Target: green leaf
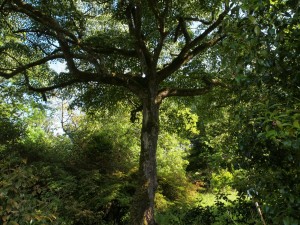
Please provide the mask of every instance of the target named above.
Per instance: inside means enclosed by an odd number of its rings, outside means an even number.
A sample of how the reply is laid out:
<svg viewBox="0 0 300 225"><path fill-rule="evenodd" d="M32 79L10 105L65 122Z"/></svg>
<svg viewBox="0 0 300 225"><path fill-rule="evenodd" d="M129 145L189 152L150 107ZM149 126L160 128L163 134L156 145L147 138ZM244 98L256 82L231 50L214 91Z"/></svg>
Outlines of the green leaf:
<svg viewBox="0 0 300 225"><path fill-rule="evenodd" d="M293 123L293 127L300 129L300 125L298 120L295 120Z"/></svg>
<svg viewBox="0 0 300 225"><path fill-rule="evenodd" d="M284 225L290 225L289 218L287 217L283 219L283 221Z"/></svg>
<svg viewBox="0 0 300 225"><path fill-rule="evenodd" d="M266 137L268 138L276 136L277 134L276 130L271 130L267 132L266 133Z"/></svg>
<svg viewBox="0 0 300 225"><path fill-rule="evenodd" d="M276 124L278 127L278 128L282 129L283 128L283 124L278 120L276 120Z"/></svg>
<svg viewBox="0 0 300 225"><path fill-rule="evenodd" d="M260 35L261 30L259 26L257 24L254 29L254 31L257 36Z"/></svg>
<svg viewBox="0 0 300 225"><path fill-rule="evenodd" d="M14 221L11 221L7 224L10 225L18 225L20 224Z"/></svg>
<svg viewBox="0 0 300 225"><path fill-rule="evenodd" d="M298 225L298 220L295 219L291 217L285 217L283 220L283 224L286 225Z"/></svg>
<svg viewBox="0 0 300 225"><path fill-rule="evenodd" d="M249 16L249 19L252 24L257 24L255 17L251 16Z"/></svg>
<svg viewBox="0 0 300 225"><path fill-rule="evenodd" d="M270 0L270 4L273 5L274 5L278 4L278 0Z"/></svg>
<svg viewBox="0 0 300 225"><path fill-rule="evenodd" d="M271 27L268 31L269 34L271 35L275 35L276 34L276 30L272 28Z"/></svg>

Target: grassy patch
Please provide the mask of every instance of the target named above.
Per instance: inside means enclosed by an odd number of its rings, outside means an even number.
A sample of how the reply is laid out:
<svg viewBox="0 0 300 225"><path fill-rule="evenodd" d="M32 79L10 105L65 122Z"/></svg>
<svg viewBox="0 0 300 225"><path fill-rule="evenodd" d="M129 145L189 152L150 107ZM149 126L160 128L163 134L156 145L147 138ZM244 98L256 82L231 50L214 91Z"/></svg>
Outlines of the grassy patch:
<svg viewBox="0 0 300 225"><path fill-rule="evenodd" d="M215 203L217 199L218 194L216 193L212 193L209 192L205 193L199 193L199 198L198 196L199 202L196 204L199 206L205 207L206 206L211 206L215 205ZM221 193L224 195L228 198L228 200L232 201L236 200L238 196L237 195L238 193L236 191L232 190L232 191L225 193ZM225 201L224 202L225 204L229 204Z"/></svg>

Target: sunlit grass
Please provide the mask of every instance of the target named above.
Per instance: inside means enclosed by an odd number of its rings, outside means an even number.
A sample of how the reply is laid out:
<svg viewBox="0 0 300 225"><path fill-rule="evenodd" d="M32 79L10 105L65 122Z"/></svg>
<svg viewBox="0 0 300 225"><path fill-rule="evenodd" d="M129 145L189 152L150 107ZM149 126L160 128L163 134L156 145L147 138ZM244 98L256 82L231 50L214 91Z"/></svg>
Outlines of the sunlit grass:
<svg viewBox="0 0 300 225"><path fill-rule="evenodd" d="M201 206L212 206L214 205L217 198L218 193L212 193L209 192L205 193L199 193L199 195L198 200L199 198L198 205ZM233 190L226 193L224 193L228 199L233 201L234 200L237 198L237 191ZM225 200L224 202L226 203Z"/></svg>

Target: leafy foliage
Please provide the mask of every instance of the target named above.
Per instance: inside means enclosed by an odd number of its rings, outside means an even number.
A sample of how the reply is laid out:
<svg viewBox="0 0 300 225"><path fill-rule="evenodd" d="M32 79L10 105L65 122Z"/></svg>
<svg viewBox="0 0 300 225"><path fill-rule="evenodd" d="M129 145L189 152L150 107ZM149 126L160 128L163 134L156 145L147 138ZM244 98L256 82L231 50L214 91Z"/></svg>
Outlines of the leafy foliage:
<svg viewBox="0 0 300 225"><path fill-rule="evenodd" d="M138 111L142 102L146 113L151 108L147 103L160 104L160 120L151 121L150 131L161 124L157 152L157 172L159 184L155 197L156 217L160 224L258 224L260 219L254 205L258 202L268 224L295 225L299 223L300 193L299 167L300 155L299 55L299 2L290 0L282 1L180 1L119 1L30 1L17 1L0 1L0 75L10 81L1 80L0 105L0 222L7 224L130 224L130 209L138 184L138 167L143 171L143 152L139 154L141 119ZM40 92L45 100L49 95L48 91L74 83L73 89L67 88L58 93L74 108L78 107L86 111L68 123L63 123L64 135L59 136L51 133L50 109L39 103L33 103L33 96L24 87ZM205 194L228 193L237 190L237 196L233 200L218 194L213 205L202 204L198 197ZM203 97L166 102L165 97L201 95L211 90L213 86L223 87ZM48 62L66 61L68 70L58 74L49 68ZM129 121L130 109L135 114L133 125ZM245 196L251 192L251 199Z"/></svg>
<svg viewBox="0 0 300 225"><path fill-rule="evenodd" d="M130 219L129 210L137 184L136 180L138 163L138 124L132 124L124 114L130 114L125 106L122 111L112 113L102 111L97 114L73 116L69 122L64 124L67 135L63 136L54 136L46 126L42 111L32 112L34 116L27 118L28 125L21 139L16 142L12 153L12 144L6 142L1 152L1 204L3 208L1 216L3 223L34 224L129 224ZM190 184L185 172L187 161L183 159L189 150L189 141L177 135L163 131L158 151L158 169L160 184L157 196L156 206L159 212L165 211L169 206L191 201L196 192L192 184ZM94 120L101 115L101 119Z"/></svg>
<svg viewBox="0 0 300 225"><path fill-rule="evenodd" d="M256 212L256 210L254 205L255 204L244 198L239 197L234 200L230 200L226 195L222 194L217 196L213 205L200 205L190 208L170 208L169 211L159 217L158 220L162 225L172 224L181 225L187 225L206 224L210 225L237 224L246 225L255 224L259 224L259 216Z"/></svg>

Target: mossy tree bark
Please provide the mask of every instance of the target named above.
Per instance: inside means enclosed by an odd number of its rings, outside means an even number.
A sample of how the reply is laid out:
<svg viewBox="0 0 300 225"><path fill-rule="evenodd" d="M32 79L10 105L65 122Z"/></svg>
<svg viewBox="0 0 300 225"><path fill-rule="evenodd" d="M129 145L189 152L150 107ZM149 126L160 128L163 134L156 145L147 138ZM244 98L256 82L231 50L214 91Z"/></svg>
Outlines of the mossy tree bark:
<svg viewBox="0 0 300 225"><path fill-rule="evenodd" d="M154 85L154 87L149 87L144 96L142 100L143 107L142 112L143 118L142 122L141 139L141 150L140 154L139 175L139 186L135 196L132 209L133 223L136 225L155 225L156 223L154 217L154 203L155 193L157 186L156 156L158 136L159 132L159 102L156 101L157 93L157 89Z"/></svg>

